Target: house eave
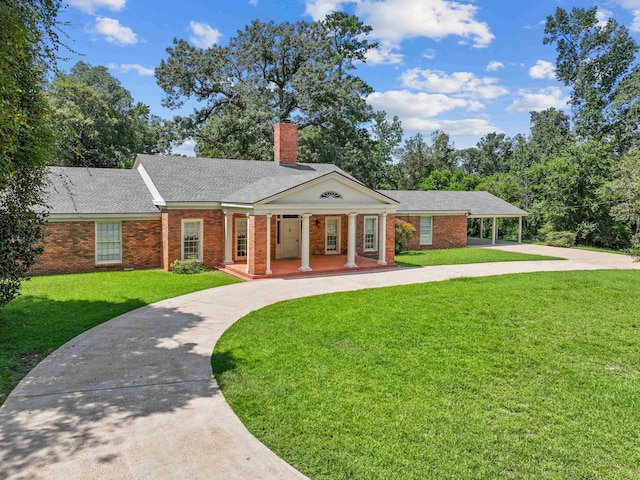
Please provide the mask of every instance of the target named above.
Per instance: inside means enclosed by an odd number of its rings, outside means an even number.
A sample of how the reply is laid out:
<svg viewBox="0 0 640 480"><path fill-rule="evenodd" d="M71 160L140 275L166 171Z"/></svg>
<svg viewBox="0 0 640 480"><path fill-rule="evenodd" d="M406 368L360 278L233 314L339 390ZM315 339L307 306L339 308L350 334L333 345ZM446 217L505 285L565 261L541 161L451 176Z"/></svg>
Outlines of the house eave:
<svg viewBox="0 0 640 480"><path fill-rule="evenodd" d="M397 210L396 215L399 216L468 216L470 212L466 211L448 211L420 210Z"/></svg>
<svg viewBox="0 0 640 480"><path fill-rule="evenodd" d="M202 201L198 202L192 201L174 201L170 202L166 202L163 208L168 210L191 209L221 209L221 202L214 202Z"/></svg>
<svg viewBox="0 0 640 480"><path fill-rule="evenodd" d="M161 220L161 212L155 213L88 213L84 214L76 213L52 213L47 216L47 221L52 223L59 222L90 221L98 221L112 219L127 220L131 221L138 220Z"/></svg>

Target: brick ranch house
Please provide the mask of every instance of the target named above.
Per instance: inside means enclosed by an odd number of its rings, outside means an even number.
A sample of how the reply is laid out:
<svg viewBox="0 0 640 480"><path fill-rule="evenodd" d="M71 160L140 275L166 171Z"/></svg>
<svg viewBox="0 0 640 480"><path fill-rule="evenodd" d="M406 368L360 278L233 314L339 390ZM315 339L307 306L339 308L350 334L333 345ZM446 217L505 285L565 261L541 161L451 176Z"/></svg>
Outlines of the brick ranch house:
<svg viewBox="0 0 640 480"><path fill-rule="evenodd" d="M523 217L525 212L485 192L420 192L371 190L333 164L305 164L297 162L297 126L290 124L275 124L274 162L139 155L131 170L72 167L50 167L47 200L50 211L44 250L30 274L74 273L107 270L163 268L168 271L173 260L196 260L211 268L226 268L229 272L252 278L275 276L294 265L297 272L312 272L315 265L325 268L328 260L342 269L394 266L394 226L396 216L414 224L418 230L410 248L462 247L467 244L467 220L468 216L492 217L501 216Z"/></svg>

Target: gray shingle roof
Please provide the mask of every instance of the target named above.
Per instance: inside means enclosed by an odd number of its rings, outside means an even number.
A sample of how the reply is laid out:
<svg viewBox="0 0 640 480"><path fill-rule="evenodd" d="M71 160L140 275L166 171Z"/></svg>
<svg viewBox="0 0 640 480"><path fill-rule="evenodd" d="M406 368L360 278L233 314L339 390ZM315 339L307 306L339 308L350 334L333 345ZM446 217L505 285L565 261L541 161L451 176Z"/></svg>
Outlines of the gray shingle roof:
<svg viewBox="0 0 640 480"><path fill-rule="evenodd" d="M493 216L510 215L528 215L525 211L487 192L481 191L464 192L460 191L411 191L389 190L380 190L378 191L400 202L397 213L410 212L427 212L454 211L467 212L471 215L489 215Z"/></svg>
<svg viewBox="0 0 640 480"><path fill-rule="evenodd" d="M49 183L46 195L46 203L51 214L136 214L159 213L158 209L153 203L152 196L138 172L134 170L109 169L74 167L48 167L47 179Z"/></svg>
<svg viewBox="0 0 640 480"><path fill-rule="evenodd" d="M332 172L336 172L356 180L333 164L313 164L279 165L275 162L263 161L219 159L147 155L140 154L137 158L149 175L160 194L166 202L219 202L254 203L296 186Z"/></svg>

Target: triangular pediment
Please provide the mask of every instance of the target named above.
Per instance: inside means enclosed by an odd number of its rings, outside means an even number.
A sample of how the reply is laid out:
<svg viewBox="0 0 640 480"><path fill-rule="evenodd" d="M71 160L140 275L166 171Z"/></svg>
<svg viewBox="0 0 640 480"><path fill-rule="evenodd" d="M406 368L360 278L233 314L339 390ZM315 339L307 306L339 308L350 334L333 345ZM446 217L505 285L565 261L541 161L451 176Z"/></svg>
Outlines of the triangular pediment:
<svg viewBox="0 0 640 480"><path fill-rule="evenodd" d="M383 205L396 206L398 202L355 181L348 177L336 172L333 172L292 188L257 203L256 205L332 205L336 206L345 205Z"/></svg>

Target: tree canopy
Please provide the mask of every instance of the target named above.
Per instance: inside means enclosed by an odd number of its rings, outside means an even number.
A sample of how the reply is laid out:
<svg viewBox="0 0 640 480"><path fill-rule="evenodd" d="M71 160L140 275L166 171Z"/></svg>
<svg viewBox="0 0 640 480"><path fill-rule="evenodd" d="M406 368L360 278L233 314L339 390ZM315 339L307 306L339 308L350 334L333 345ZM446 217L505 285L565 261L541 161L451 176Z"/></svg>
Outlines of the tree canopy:
<svg viewBox="0 0 640 480"><path fill-rule="evenodd" d="M55 0L4 0L0 6L0 87L2 94L0 105L0 308L12 300L19 292L20 284L43 248L38 243L43 239L45 216L43 205L43 189L44 167L49 160L51 137L46 117L47 111L43 90L47 65L55 62L56 52L59 45L57 32L58 14L62 2Z"/></svg>
<svg viewBox="0 0 640 480"><path fill-rule="evenodd" d="M273 160L273 123L294 122L300 126L300 160L308 162L328 162L337 164L352 174L366 174L362 181L371 186L381 185L392 160L390 156L397 143L396 135L382 134L381 128L399 129L398 119L388 122L382 113L373 112L366 102L366 96L373 90L354 73L357 62L363 62L368 51L377 45L365 39L371 29L355 17L336 11L321 21L314 22L280 23L255 21L233 36L226 46L214 45L207 49L196 48L183 39L174 39L173 46L167 49L168 56L155 71L158 83L165 92L164 105L171 108L182 107L187 99L197 100L198 106L190 117L175 117L176 125L182 136L196 138L196 153L205 156ZM371 164L363 166L362 161L373 157Z"/></svg>
<svg viewBox="0 0 640 480"><path fill-rule="evenodd" d="M624 26L620 26L615 19L610 19L602 26L597 19L597 6L589 9L573 8L570 12L558 7L554 15L547 17L545 28L544 44L555 44L558 55L556 61L556 77L571 89L571 102L573 110L576 133L583 138L599 139L620 133L616 129L620 117L615 116L616 104L620 101L621 89L629 80L638 47Z"/></svg>
<svg viewBox="0 0 640 480"><path fill-rule="evenodd" d="M131 165L137 153L158 153L169 149L170 140L161 133L163 123L159 117L151 115L149 107L141 103L135 103L129 91L102 66L93 67L81 61L74 66L69 73L57 73L47 92L51 112L52 124L55 135L54 154L54 163L60 165L98 167L127 167Z"/></svg>

